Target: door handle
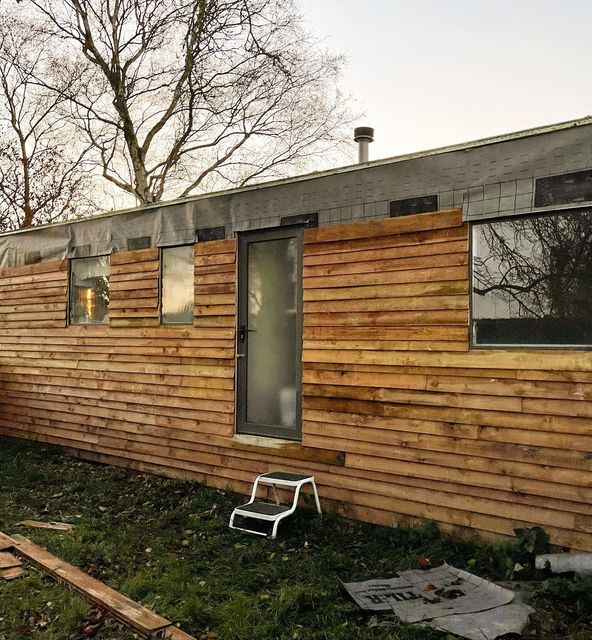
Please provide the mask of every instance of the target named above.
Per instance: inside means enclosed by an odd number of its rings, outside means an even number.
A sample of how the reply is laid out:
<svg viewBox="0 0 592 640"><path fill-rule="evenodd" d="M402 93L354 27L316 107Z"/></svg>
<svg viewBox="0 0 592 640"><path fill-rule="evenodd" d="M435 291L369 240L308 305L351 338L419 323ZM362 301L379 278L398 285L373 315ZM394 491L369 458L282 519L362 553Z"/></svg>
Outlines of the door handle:
<svg viewBox="0 0 592 640"><path fill-rule="evenodd" d="M246 325L240 325L237 338L238 338L237 342L244 344L246 340L247 332ZM238 345L237 343L237 351L236 355L237 359L240 358L245 358L246 353L240 353Z"/></svg>

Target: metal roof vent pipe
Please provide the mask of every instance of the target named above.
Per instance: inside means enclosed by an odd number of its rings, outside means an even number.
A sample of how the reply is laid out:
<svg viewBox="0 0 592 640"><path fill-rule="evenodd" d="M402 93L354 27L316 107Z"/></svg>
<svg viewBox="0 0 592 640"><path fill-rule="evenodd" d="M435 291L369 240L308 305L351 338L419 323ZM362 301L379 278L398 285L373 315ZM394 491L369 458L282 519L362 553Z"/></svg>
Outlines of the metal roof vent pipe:
<svg viewBox="0 0 592 640"><path fill-rule="evenodd" d="M369 160L369 143L374 142L374 129L370 127L357 127L354 131L354 139L358 144L358 163L367 163Z"/></svg>

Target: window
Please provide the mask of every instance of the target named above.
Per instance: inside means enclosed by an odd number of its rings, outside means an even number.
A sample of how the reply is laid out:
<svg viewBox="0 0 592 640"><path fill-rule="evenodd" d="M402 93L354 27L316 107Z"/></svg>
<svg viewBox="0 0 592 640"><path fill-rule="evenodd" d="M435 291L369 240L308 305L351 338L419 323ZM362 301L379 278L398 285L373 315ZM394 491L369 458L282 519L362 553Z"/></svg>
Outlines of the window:
<svg viewBox="0 0 592 640"><path fill-rule="evenodd" d="M280 226L303 225L307 228L318 228L318 213L310 213L308 214L299 214L288 216L281 217L280 222Z"/></svg>
<svg viewBox="0 0 592 640"><path fill-rule="evenodd" d="M166 324L193 324L194 318L194 244L161 249L161 323Z"/></svg>
<svg viewBox="0 0 592 640"><path fill-rule="evenodd" d="M428 195L426 196L416 197L397 200L390 202L390 217L395 217L430 212L434 212L438 210L438 195Z"/></svg>
<svg viewBox="0 0 592 640"><path fill-rule="evenodd" d="M109 256L100 256L98 257L71 259L70 264L69 324L98 324L108 322L109 288Z"/></svg>
<svg viewBox="0 0 592 640"><path fill-rule="evenodd" d="M140 237L130 238L127 239L127 250L131 251L151 248L151 236L138 236Z"/></svg>
<svg viewBox="0 0 592 640"><path fill-rule="evenodd" d="M475 224L472 228L473 269L472 278L472 308L473 342L477 345L521 345L558 346L563 345L592 346L592 208L575 212L546 214Z"/></svg>
<svg viewBox="0 0 592 640"><path fill-rule="evenodd" d="M565 204L575 204L592 201L592 170L581 171L537 179L535 189L535 207L540 207L555 206Z"/></svg>
<svg viewBox="0 0 592 640"><path fill-rule="evenodd" d="M217 240L225 240L225 226L219 226L217 227L201 228L196 230L196 239L200 242L210 241Z"/></svg>
<svg viewBox="0 0 592 640"><path fill-rule="evenodd" d="M40 251L31 251L25 253L25 265L31 265L40 263L42 258Z"/></svg>

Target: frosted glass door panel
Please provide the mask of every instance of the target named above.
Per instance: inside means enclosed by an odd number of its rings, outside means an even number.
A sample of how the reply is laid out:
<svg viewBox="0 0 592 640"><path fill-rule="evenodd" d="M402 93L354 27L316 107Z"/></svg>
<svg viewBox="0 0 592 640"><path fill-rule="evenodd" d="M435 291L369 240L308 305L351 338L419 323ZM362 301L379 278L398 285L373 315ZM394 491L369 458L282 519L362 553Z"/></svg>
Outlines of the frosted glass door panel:
<svg viewBox="0 0 592 640"><path fill-rule="evenodd" d="M296 238L290 238L251 243L248 252L248 361L247 384L247 422L293 428L296 422L296 395L297 347L296 343L297 323L297 256L298 244Z"/></svg>
<svg viewBox="0 0 592 640"><path fill-rule="evenodd" d="M194 318L194 244L161 249L162 276L161 281L161 323L166 324L193 324Z"/></svg>
<svg viewBox="0 0 592 640"><path fill-rule="evenodd" d="M272 230L243 235L239 240L239 328L237 344L238 360L238 382L237 431L243 433L296 440L300 438L300 405L302 330L302 291L301 282L302 260L302 228Z"/></svg>

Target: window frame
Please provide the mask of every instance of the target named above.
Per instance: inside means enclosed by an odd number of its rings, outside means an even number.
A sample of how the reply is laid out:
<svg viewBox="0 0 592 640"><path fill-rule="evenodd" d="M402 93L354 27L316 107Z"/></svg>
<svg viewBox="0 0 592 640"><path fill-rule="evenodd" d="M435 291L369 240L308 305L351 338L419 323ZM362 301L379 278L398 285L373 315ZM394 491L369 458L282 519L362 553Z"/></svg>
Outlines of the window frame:
<svg viewBox="0 0 592 640"><path fill-rule="evenodd" d="M438 192L437 193L433 193L403 198L397 198L388 201L389 203L389 218L401 218L412 215L420 215L428 213L434 213L441 210L440 207L440 196ZM393 205L396 203L407 203L413 201L424 200L428 198L435 198L435 208L422 211L410 211L402 213L397 213L393 212Z"/></svg>
<svg viewBox="0 0 592 640"><path fill-rule="evenodd" d="M194 325L195 319L195 242L191 243L185 243L162 246L158 247L159 251L159 267L158 290L158 308L159 326L174 327L189 327ZM163 251L169 249L173 249L181 247L189 247L189 246L193 248L193 284L193 299L192 303L193 313L191 322L167 322L163 321L163 304L164 277L163 268L164 264L163 259Z"/></svg>
<svg viewBox="0 0 592 640"><path fill-rule="evenodd" d="M484 344L476 342L475 337L474 297L473 286L474 258L474 237L473 232L474 228L482 225L518 219L546 217L561 215L576 215L585 211L592 211L591 206L579 206L581 207L556 208L551 211L532 211L525 214L501 216L477 221L469 221L469 245L468 249L469 273L469 350L501 350L505 349L565 351L592 351L592 345L542 344L522 343L488 343Z"/></svg>
<svg viewBox="0 0 592 640"><path fill-rule="evenodd" d="M306 227L300 224L250 230L239 233L237 241L237 300L236 321L237 331L235 340L237 354L235 360L235 395L236 399L234 436L273 439L286 443L302 444L303 432L303 341L304 319L303 311L304 279L303 273L304 253L304 232ZM248 306L248 273L249 267L248 250L251 243L271 241L296 237L297 245L296 267L298 275L296 305L297 330L295 340L299 347L299 356L296 361L296 423L288 434L284 428L277 425L260 425L247 422L248 354L248 343L242 345L244 355L239 355L240 349L239 331L242 326L247 326Z"/></svg>
<svg viewBox="0 0 592 640"><path fill-rule="evenodd" d="M110 326L110 315L109 313L110 307L108 302L107 307L107 313L104 320L97 322L89 322L85 323L79 322L72 322L72 318L71 314L72 310L72 281L73 271L72 266L74 261L94 259L103 257L107 258L109 272L108 277L109 303L111 299L111 269L110 258L111 254L102 254L94 256L87 256L68 258L68 271L67 294L66 319L67 327L74 326Z"/></svg>

